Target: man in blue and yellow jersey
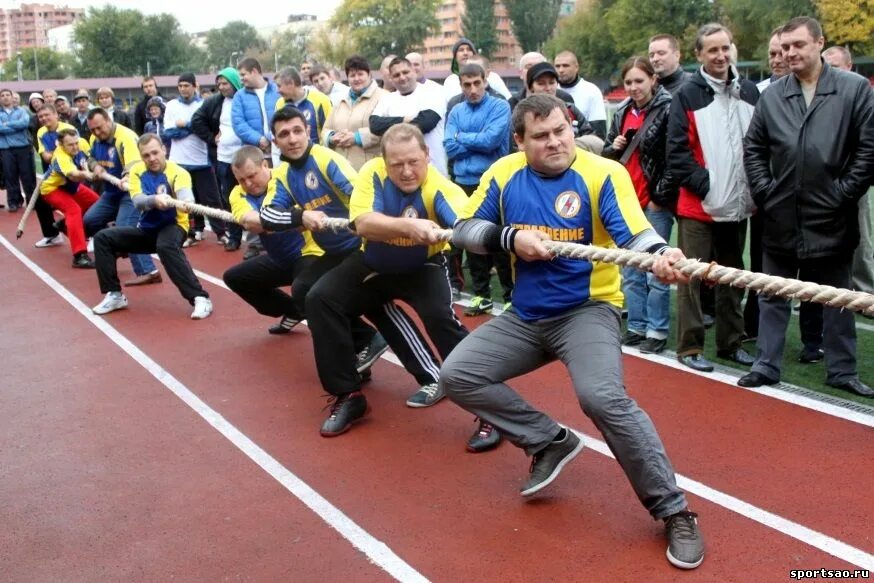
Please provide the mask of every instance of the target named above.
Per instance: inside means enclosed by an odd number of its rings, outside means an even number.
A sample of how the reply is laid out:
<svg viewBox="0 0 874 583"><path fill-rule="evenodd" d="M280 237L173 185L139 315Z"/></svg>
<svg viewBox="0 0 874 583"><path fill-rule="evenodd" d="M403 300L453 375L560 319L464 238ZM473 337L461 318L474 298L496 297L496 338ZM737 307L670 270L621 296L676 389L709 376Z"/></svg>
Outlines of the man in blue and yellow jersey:
<svg viewBox="0 0 874 583"><path fill-rule="evenodd" d="M293 106L302 111L307 123L309 139L314 144L319 144L319 137L332 108L330 98L311 86L304 86L299 72L294 67L288 67L279 71L275 78L281 98L276 102L276 112L287 106Z"/></svg>
<svg viewBox="0 0 874 583"><path fill-rule="evenodd" d="M322 229L322 220L327 217L349 219L349 200L357 174L348 161L341 155L309 140L305 116L299 109L287 108L277 112L272 122L272 133L285 161L275 171L275 177L261 211L261 224L266 228L275 231L303 228L325 252L294 280L293 296L303 311L307 293L320 278L361 248L361 239L348 231L338 232ZM377 327L379 334L355 317L349 321L353 350L356 355L355 371L365 379L369 377L365 372L389 345L405 368L420 383L420 389L406 402L413 407L425 407L436 403L432 396L436 394L439 365L416 325L400 307L389 300L363 313Z"/></svg>
<svg viewBox="0 0 874 583"><path fill-rule="evenodd" d="M280 287L295 284L295 279L318 257L324 253L313 241L309 231L289 230L273 233L265 232L259 215L262 205L280 170L271 171L268 161L258 147L246 145L239 149L233 157L230 166L238 185L232 189L229 199L232 212L236 221L250 233L260 234L266 254L257 256L228 269L223 275L225 283L260 314L282 319L267 330L271 334L286 334L304 319L300 306Z"/></svg>
<svg viewBox="0 0 874 583"><path fill-rule="evenodd" d="M136 227L140 213L134 207L131 197L123 187L128 184L127 176L133 166L142 160L137 145L137 135L130 129L113 121L112 116L103 108L94 108L87 113L87 123L91 133L91 157L89 167L97 179L102 180L105 173L121 180L121 188L104 180L100 199L86 214L84 218L86 230L89 234L94 234L107 227L108 223L115 222L115 226ZM149 254L130 254L130 260L135 274L134 278L125 282L125 286L133 286L160 283L163 279Z"/></svg>
<svg viewBox="0 0 874 583"><path fill-rule="evenodd" d="M126 253L157 253L172 281L186 300L193 305L192 319L204 319L212 313L212 303L196 277L182 249L188 230L188 213L171 205L170 199L194 203L190 174L178 165L167 160L162 141L155 134L146 134L139 139L137 144L142 160L133 166L129 175L130 192L134 205L142 213L137 227L120 226L102 230L95 238L95 259L101 293L105 294L104 300L92 309L94 313L101 315L128 307L128 301L122 293L116 266L116 257Z"/></svg>
<svg viewBox="0 0 874 583"><path fill-rule="evenodd" d="M48 168L51 162L54 151L57 146L58 136L58 132L63 129L76 129L68 123L61 121L54 105L46 104L41 107L37 112L37 117L40 127L37 133L38 153L43 162L44 167Z"/></svg>
<svg viewBox="0 0 874 583"><path fill-rule="evenodd" d="M497 426L517 446L533 457L529 478L520 491L528 497L552 483L564 466L584 448L580 436L531 406L504 382L559 359L567 366L581 406L601 432L643 504L655 519L665 519L669 545L667 555L673 565L691 570L703 561L704 546L694 513L688 511L685 495L677 486L673 470L652 421L626 393L623 383L620 329L622 297L618 265L555 257L543 243L552 240L653 252L658 255L653 273L668 283L685 279L671 264L683 258L681 250L670 248L645 219L628 173L620 164L576 148L566 105L553 95L532 95L518 104L512 116L514 138L520 151L497 161L485 174L454 229L453 243L474 252L506 250L513 255L515 283L512 310L474 330L449 357L441 372L441 385L454 403Z"/></svg>
<svg viewBox="0 0 874 583"><path fill-rule="evenodd" d="M409 124L398 124L387 131L381 143L383 156L372 160L362 167L351 196L349 215L357 231L365 240L364 248L349 254L341 264L322 278L307 295L307 309L319 376L325 390L336 398L321 429L322 436L333 436L344 432L366 413L367 402L360 390L353 360L347 355L351 352L348 331L350 319L395 299L403 300L416 311L442 358L446 357L468 332L453 311L444 250L447 246L437 238L435 228L452 226L467 197L462 190L440 174L429 162L428 151L421 130ZM430 405L444 396L435 386L432 392L420 396Z"/></svg>
<svg viewBox="0 0 874 583"><path fill-rule="evenodd" d="M87 252L87 245L82 216L98 199L98 195L83 183L94 178L85 166L89 150L88 145L72 127L58 130L58 140L50 166L40 186L40 194L51 207L63 213L65 217L66 230L73 255L73 268L95 268L94 264Z"/></svg>

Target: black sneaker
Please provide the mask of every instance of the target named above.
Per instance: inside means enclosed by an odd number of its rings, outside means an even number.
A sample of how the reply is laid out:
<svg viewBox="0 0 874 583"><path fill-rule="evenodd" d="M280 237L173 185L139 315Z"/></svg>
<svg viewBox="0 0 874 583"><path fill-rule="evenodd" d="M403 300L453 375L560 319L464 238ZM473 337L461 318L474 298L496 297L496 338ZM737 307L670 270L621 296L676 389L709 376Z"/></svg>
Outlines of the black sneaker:
<svg viewBox="0 0 874 583"><path fill-rule="evenodd" d="M500 432L491 424L479 418L479 424L477 429L474 434L470 437L466 445L467 452L478 453L490 450L498 446L502 440Z"/></svg>
<svg viewBox="0 0 874 583"><path fill-rule="evenodd" d="M236 240L229 239L224 245L224 250L227 252L233 252L239 250L241 246L241 242Z"/></svg>
<svg viewBox="0 0 874 583"><path fill-rule="evenodd" d="M360 373L370 368L383 353L387 351L389 347L386 341L380 333L376 333L372 339L369 345L359 352L356 357L356 370Z"/></svg>
<svg viewBox="0 0 874 583"><path fill-rule="evenodd" d="M67 234L67 229L66 225L65 218L61 218L53 223L52 226L58 231L62 233Z"/></svg>
<svg viewBox="0 0 874 583"><path fill-rule="evenodd" d="M565 465L583 450L584 444L578 435L569 428L563 428L565 435L561 441L553 441L538 453L534 454L530 468L530 475L528 480L522 487L520 491L522 496L529 496L541 490L553 482Z"/></svg>
<svg viewBox="0 0 874 583"><path fill-rule="evenodd" d="M286 316L283 316L279 322L268 329L268 333L274 335L283 335L288 334L302 321L297 319Z"/></svg>
<svg viewBox="0 0 874 583"><path fill-rule="evenodd" d="M320 430L320 434L324 437L332 437L337 436L349 430L354 422L361 419L367 411L367 402L365 396L359 391L329 398L330 413L328 417L323 423Z"/></svg>
<svg viewBox="0 0 874 583"><path fill-rule="evenodd" d="M72 263L72 268L87 269L95 269L95 264L92 259L88 256L87 252L81 252L74 255Z"/></svg>
<svg viewBox="0 0 874 583"><path fill-rule="evenodd" d="M668 561L676 567L683 569L695 569L703 562L704 554L704 542L697 523L698 514L685 510L665 518L666 533L669 543L666 553Z"/></svg>
<svg viewBox="0 0 874 583"><path fill-rule="evenodd" d="M649 337L639 344L639 352L646 354L660 354L665 348L667 343L666 339L659 339Z"/></svg>
<svg viewBox="0 0 874 583"><path fill-rule="evenodd" d="M646 337L643 335L629 330L625 332L621 339L621 344L625 346L635 346L639 345L645 341Z"/></svg>
<svg viewBox="0 0 874 583"><path fill-rule="evenodd" d="M248 260L255 257L259 256L261 254L262 248L257 246L248 245L246 250L243 255L243 260Z"/></svg>

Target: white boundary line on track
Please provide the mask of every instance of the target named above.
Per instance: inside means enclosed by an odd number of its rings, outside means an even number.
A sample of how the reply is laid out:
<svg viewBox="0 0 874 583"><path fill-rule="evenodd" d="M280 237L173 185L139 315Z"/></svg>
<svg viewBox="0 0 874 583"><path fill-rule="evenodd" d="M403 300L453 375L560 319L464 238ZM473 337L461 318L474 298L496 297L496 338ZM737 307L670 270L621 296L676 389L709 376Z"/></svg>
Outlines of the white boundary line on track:
<svg viewBox="0 0 874 583"><path fill-rule="evenodd" d="M205 421L278 482L375 564L399 581L408 582L428 582L426 578L392 551L386 544L372 536L331 503L285 467L208 405L177 379L147 355L105 320L93 314L90 308L49 274L14 247L4 236L0 235L0 242L8 251L107 337L200 416ZM223 281L209 277L212 283Z"/></svg>
<svg viewBox="0 0 874 583"><path fill-rule="evenodd" d="M736 497L710 487L700 482L676 473L677 484L684 490L717 505L840 559L864 569L874 570L874 556L839 540L746 502ZM761 394L817 410L819 405L827 408L822 412L843 418L845 417L830 412L829 408L836 409L841 413L854 413L831 405L806 398L786 393L785 397L794 397L790 399L783 399L784 395L774 395L762 391ZM586 446L603 455L615 459L605 442L587 435L579 430L574 429L583 439ZM202 279L226 290L231 291L222 280L199 270L194 269L195 274ZM733 385L734 381L726 381L731 376L721 373L700 374ZM392 354L387 352L382 357L399 366L401 362ZM856 421L871 426L870 417L862 415L863 420ZM664 365L663 358L647 358ZM677 363L674 367L687 372L687 368Z"/></svg>

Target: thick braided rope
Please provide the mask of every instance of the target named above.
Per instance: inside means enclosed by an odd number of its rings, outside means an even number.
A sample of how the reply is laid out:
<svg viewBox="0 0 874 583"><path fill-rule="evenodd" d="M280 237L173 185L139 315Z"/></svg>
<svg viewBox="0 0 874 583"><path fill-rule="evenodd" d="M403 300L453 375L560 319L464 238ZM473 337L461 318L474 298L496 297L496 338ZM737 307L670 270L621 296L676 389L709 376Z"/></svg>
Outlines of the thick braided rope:
<svg viewBox="0 0 874 583"><path fill-rule="evenodd" d="M21 218L18 224L16 232L16 238L20 239L23 234L26 223L30 215L33 211L38 200L41 196L40 192L40 188L42 181L42 176L38 176L36 186Z"/></svg>
<svg viewBox="0 0 874 583"><path fill-rule="evenodd" d="M750 289L767 296L777 296L821 304L874 315L874 294L855 291L793 279L778 277L699 261L695 259L684 259L674 264L675 268L691 278L700 279L715 284L721 284ZM546 241L545 246L558 256L576 259L585 259L593 262L597 261L632 267L642 271L651 271L657 256L644 252L569 243ZM329 218L323 222L323 227L336 232L348 229L349 222L344 219ZM441 240L451 241L452 230L438 230Z"/></svg>
<svg viewBox="0 0 874 583"><path fill-rule="evenodd" d="M201 205L195 203L179 201L175 199L171 199L169 204L174 207L183 211L208 217L227 222L236 222L233 216L230 212ZM105 173L101 178L119 188L123 188L120 180L112 175Z"/></svg>

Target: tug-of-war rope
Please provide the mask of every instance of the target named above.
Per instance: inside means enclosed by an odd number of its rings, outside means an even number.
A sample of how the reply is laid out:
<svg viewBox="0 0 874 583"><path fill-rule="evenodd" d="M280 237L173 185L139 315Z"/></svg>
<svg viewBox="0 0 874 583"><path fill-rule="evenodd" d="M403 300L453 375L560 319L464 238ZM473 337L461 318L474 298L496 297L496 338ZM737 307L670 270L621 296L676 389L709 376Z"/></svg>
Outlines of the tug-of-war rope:
<svg viewBox="0 0 874 583"><path fill-rule="evenodd" d="M775 296L822 304L874 316L874 294L856 291L728 267L687 258L674 263L674 267L688 277L701 280L711 285L721 284L749 289L766 296ZM650 272L657 257L649 253L616 248L606 248L582 244L545 241L545 246L557 256L569 258L611 263ZM193 203L183 202L171 198L170 205L184 211L228 222L236 222L230 212ZM349 220L340 218L325 218L321 227L336 232L349 230ZM453 230L441 229L437 231L440 240L451 242ZM112 175L104 174L103 179L120 187L120 181ZM19 225L19 232L23 231L23 225L33 204L32 200ZM37 187L33 200L39 195Z"/></svg>

